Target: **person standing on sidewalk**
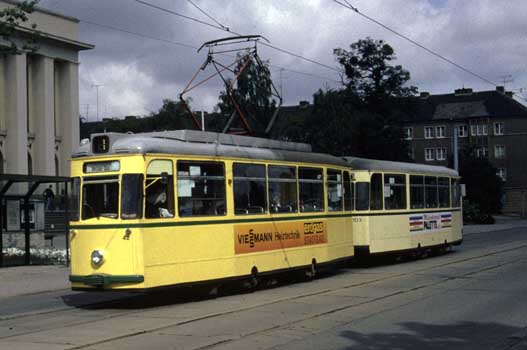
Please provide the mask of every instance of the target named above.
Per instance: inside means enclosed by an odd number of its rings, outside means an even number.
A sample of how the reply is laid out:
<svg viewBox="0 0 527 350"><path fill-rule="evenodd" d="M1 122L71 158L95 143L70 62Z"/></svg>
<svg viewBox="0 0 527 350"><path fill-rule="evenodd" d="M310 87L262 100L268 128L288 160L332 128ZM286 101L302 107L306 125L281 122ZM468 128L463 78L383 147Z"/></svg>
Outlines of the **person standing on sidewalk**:
<svg viewBox="0 0 527 350"><path fill-rule="evenodd" d="M43 194L45 201L45 206L46 210L53 210L54 208L54 203L53 203L55 195L52 189L52 185L49 186L49 187L44 190Z"/></svg>

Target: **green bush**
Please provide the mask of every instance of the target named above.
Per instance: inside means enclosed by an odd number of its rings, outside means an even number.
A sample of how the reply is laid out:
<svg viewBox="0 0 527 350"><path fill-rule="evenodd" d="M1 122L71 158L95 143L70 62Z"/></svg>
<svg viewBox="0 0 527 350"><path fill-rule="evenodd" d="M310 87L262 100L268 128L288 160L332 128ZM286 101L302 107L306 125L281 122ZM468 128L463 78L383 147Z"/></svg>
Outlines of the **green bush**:
<svg viewBox="0 0 527 350"><path fill-rule="evenodd" d="M463 219L464 223L471 224L493 224L495 220L490 214L482 212L478 203L477 203L465 198L463 201Z"/></svg>

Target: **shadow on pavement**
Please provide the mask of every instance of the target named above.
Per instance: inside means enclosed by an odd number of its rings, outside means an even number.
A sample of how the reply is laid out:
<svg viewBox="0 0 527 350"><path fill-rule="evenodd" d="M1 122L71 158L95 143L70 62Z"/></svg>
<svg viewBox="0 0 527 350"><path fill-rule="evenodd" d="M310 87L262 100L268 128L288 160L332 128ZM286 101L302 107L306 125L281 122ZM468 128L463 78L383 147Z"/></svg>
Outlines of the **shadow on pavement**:
<svg viewBox="0 0 527 350"><path fill-rule="evenodd" d="M370 256L359 256L354 258L352 263L349 267L353 268L354 267L363 268L385 266L407 263L411 263L423 259L427 259L440 257L457 254L456 248L451 248L450 250L432 249L424 249L420 251L410 251L402 253L387 253Z"/></svg>
<svg viewBox="0 0 527 350"><path fill-rule="evenodd" d="M431 350L466 350L471 349L486 350L507 349L516 350L522 344L525 334L520 328L497 323L463 322L450 325L436 325L412 322L398 324L405 329L397 333L377 333L365 334L348 330L341 332L340 336L348 338L352 344L345 349L356 350L366 349L370 350L391 349L418 350L426 349Z"/></svg>

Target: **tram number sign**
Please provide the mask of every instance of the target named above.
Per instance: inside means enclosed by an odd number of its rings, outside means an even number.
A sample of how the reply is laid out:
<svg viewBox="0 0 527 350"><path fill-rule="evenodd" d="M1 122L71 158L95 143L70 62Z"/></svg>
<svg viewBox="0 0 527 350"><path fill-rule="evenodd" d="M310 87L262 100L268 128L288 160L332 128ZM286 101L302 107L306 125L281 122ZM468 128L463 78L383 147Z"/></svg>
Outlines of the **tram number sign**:
<svg viewBox="0 0 527 350"><path fill-rule="evenodd" d="M240 254L265 251L321 244L327 243L327 221L313 221L311 222L275 222L256 224L243 224L234 226L235 253Z"/></svg>

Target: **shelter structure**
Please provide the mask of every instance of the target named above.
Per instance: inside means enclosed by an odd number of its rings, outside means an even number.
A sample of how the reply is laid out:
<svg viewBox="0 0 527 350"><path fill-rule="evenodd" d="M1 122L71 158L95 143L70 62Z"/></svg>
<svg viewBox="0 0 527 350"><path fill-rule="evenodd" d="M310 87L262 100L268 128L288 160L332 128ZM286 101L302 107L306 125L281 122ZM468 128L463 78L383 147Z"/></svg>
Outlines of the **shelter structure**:
<svg viewBox="0 0 527 350"><path fill-rule="evenodd" d="M37 221L38 209L32 197L41 184L57 184L62 183L65 190L64 197L68 199L68 185L70 181L69 177L0 174L0 201L3 209L0 215L0 267L4 267L4 231L12 229L19 231L23 230L24 234L24 264L28 265L31 264L31 256L30 252L31 244L31 232L38 229ZM68 233L68 200L63 201L65 205L63 218L66 231ZM66 256L68 256L68 239L66 239Z"/></svg>

